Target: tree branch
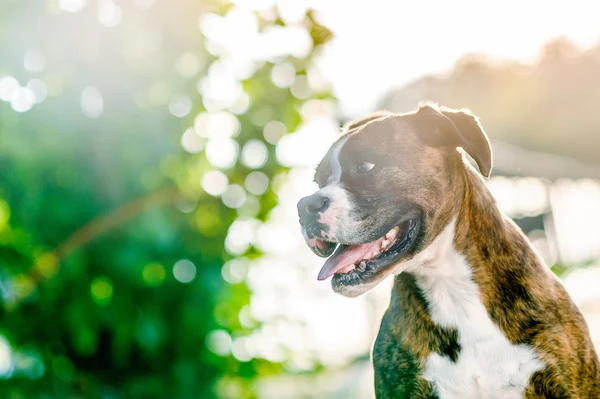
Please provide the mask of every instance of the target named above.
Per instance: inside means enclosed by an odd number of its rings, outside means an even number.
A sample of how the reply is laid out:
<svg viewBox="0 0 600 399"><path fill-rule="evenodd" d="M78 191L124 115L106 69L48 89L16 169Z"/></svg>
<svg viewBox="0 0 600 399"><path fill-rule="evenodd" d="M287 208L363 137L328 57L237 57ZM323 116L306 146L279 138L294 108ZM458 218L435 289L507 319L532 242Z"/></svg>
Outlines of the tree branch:
<svg viewBox="0 0 600 399"><path fill-rule="evenodd" d="M177 187L169 187L164 189L150 193L146 195L133 200L117 208L97 217L78 229L59 245L55 249L48 252L37 259L35 265L30 271L28 277L34 287L45 276L50 276L56 273L61 262L70 254L74 251L85 246L92 240L98 236L135 217L151 209L173 202L178 196L180 192Z"/></svg>

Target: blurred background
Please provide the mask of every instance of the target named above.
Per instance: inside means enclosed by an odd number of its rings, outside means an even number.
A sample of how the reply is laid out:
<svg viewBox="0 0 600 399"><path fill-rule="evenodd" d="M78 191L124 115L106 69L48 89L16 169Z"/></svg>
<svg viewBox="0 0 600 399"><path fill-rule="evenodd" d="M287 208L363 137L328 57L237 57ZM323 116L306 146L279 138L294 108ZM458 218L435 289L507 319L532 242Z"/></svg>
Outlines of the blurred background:
<svg viewBox="0 0 600 399"><path fill-rule="evenodd" d="M332 294L329 284L315 281L321 261L305 247L297 224L296 201L316 189L311 179L314 167L338 135L342 123L380 108L408 112L424 99L452 107L467 107L480 116L495 148L495 169L488 183L502 210L517 220L585 313L596 344L600 343L600 33L597 4L585 1L553 2L508 0L501 3L455 0L451 2L272 0L1 0L0 15L0 398L20 399L37 398L229 398L234 399L373 398L369 351L388 300L390 281L354 300Z"/></svg>

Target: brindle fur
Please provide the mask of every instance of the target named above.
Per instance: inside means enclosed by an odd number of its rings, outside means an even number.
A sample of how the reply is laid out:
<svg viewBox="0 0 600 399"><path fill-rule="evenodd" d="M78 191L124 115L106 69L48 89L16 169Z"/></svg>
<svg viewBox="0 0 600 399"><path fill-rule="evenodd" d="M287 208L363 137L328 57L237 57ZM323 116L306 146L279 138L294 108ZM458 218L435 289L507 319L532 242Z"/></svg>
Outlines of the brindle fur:
<svg viewBox="0 0 600 399"><path fill-rule="evenodd" d="M600 366L584 318L559 281L541 259L519 228L508 218L500 213L493 198L481 178L453 146L443 150L423 146L404 134L402 141L406 155L418 149L420 155L410 159L416 171L434 170L426 175L407 172L393 177L400 181L407 193L423 207L423 229L416 252L427 247L454 215L459 215L454 240L455 249L465 256L472 269L473 279L480 289L482 300L491 318L512 344L529 344L547 367L533 374L525 393L526 399L557 398L588 399L600 397ZM456 330L442 328L434 323L429 316L427 303L412 275L405 271L395 277L390 305L383 319L373 351L376 395L378 399L437 398L432 386L420 376L427 356L434 352L455 361L461 353ZM476 119L467 113L446 110L445 114L461 128L481 129ZM396 119L396 129L406 131L407 126L402 119ZM377 123L388 117L376 116L360 121ZM362 127L360 122L351 126L349 134ZM475 123L465 125L465 114Z"/></svg>

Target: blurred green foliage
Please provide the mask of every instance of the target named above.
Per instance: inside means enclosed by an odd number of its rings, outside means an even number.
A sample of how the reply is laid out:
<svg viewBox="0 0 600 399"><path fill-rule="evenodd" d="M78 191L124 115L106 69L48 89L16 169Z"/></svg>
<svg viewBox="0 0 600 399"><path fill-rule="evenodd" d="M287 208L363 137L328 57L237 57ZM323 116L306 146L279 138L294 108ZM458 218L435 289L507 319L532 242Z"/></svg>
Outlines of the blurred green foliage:
<svg viewBox="0 0 600 399"><path fill-rule="evenodd" d="M99 11L80 0L0 3L0 76L12 76L22 85L34 78L47 84L47 98L25 113L16 112L14 102L0 101L0 336L0 398L168 398L253 397L252 377L279 373L281 365L258 358L240 362L226 350L219 354L206 347L251 332L239 322L238 312L249 302L249 290L244 283L226 284L220 274L224 263L240 254L252 259L261 255L252 245L234 254L223 246L231 223L240 217L264 220L277 199L271 184L263 194L245 194L250 207L232 208L202 190L200 181L212 167L203 151L184 152L181 144L183 132L192 128L197 114L216 111L196 90L196 85L222 56L197 29L201 15L225 15L233 9L229 3L148 1L118 2L118 11ZM275 86L271 77L273 66L285 60L292 64L298 76L305 76L315 54L331 34L309 13L295 25L309 32L310 50L304 57L285 55L254 63L250 75L240 80L250 105L233 116L241 125L236 140L240 149L252 138L267 144L268 160L260 169L270 180L286 170L276 160L274 144L263 141L263 128L271 119L279 120L292 132L302 121L298 108L312 96L328 97L327 92L294 97L289 88ZM238 162L222 169L230 184L244 185L253 168ZM286 24L273 9L253 14L261 31ZM85 109L85 87L96 86L102 95L100 115ZM32 63L39 51L45 57L42 68L27 65ZM193 136L202 147L211 139ZM192 99L188 113L177 109L186 107L186 99Z"/></svg>

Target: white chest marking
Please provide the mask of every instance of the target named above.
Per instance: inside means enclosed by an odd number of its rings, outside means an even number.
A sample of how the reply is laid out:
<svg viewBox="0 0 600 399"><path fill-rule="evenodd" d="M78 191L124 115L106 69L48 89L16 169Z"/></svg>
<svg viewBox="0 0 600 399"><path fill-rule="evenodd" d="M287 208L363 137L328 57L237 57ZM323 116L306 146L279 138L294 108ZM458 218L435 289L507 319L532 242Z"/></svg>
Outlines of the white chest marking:
<svg viewBox="0 0 600 399"><path fill-rule="evenodd" d="M417 282L429 304L429 310L433 321L442 327L457 329L461 349L456 363L435 353L427 357L423 377L431 382L440 399L512 399L523 398L524 392L533 373L544 368L545 364L539 360L531 347L523 344L515 345L511 344L503 333L490 318L480 296L479 288L472 279L471 269L464 256L456 251L453 244L455 230L456 218L454 218L430 246L412 259L408 268L416 275Z"/></svg>

